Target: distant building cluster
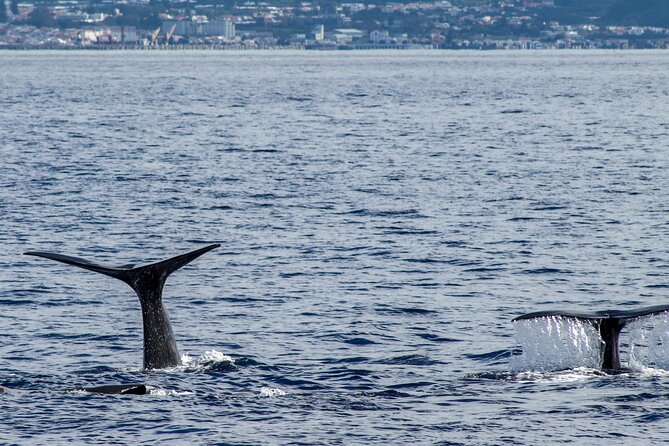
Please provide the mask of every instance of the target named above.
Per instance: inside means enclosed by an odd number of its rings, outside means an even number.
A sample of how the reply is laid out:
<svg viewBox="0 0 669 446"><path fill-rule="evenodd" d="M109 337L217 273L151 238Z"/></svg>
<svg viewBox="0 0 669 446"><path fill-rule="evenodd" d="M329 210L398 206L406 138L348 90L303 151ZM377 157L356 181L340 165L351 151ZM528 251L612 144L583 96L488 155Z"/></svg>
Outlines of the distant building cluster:
<svg viewBox="0 0 669 446"><path fill-rule="evenodd" d="M518 49L607 48L669 48L669 28L658 26L634 26L606 23L595 17L584 17L582 25L564 24L556 20L547 20L561 5L553 0L491 0L487 2L462 2L457 5L447 0L407 3L378 3L350 2L326 4L317 1L281 2L273 5L272 0L221 1L216 3L202 0L190 0L186 3L169 0L158 2L146 0L104 0L96 6L87 0L42 0L38 3L19 2L15 0L0 0L7 10L5 23L0 23L0 48L121 46L143 48L160 48L198 46L245 48L288 47L314 49L389 48Z"/></svg>
<svg viewBox="0 0 669 446"><path fill-rule="evenodd" d="M200 17L195 17L191 20L168 20L162 22L161 33L165 37L169 36L181 38L187 38L193 36L209 37L213 36L217 36L233 42L235 38L235 25L232 20L214 21L209 22L206 18Z"/></svg>

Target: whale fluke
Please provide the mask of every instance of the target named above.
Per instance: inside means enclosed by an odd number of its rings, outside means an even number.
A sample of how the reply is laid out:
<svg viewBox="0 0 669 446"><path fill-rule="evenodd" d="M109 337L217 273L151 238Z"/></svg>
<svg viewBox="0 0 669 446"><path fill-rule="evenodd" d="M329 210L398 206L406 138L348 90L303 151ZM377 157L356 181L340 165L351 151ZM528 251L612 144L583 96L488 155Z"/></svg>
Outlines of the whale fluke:
<svg viewBox="0 0 669 446"><path fill-rule="evenodd" d="M147 387L143 384L133 384L131 385L109 385L93 387L85 388L83 390L90 393L113 394L125 395L126 394L143 395L147 393Z"/></svg>
<svg viewBox="0 0 669 446"><path fill-rule="evenodd" d="M51 253L31 251L24 254L50 259L113 277L125 282L135 291L139 298L142 311L144 338L144 369L156 369L176 366L181 364L180 358L169 319L162 303L162 290L166 280L169 275L207 252L220 246L220 244L213 244L202 248L158 262L141 266L127 265L117 267L99 264L80 258Z"/></svg>
<svg viewBox="0 0 669 446"><path fill-rule="evenodd" d="M592 312L545 311L536 312L530 313L514 318L512 322L523 320L551 317L573 319L593 324L598 330L604 346L602 369L610 371L615 371L621 369L619 354L619 337L620 333L627 323L638 318L660 314L669 311L669 305L661 305L632 310L615 310Z"/></svg>

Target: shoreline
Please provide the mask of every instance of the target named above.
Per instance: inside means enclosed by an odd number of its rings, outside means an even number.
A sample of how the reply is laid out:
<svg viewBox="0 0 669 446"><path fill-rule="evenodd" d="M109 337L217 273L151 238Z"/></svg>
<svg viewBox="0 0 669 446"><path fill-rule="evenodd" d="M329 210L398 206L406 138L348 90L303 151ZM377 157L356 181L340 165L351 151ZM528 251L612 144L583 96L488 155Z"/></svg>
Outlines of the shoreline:
<svg viewBox="0 0 669 446"><path fill-rule="evenodd" d="M302 45L247 46L241 45L175 45L163 46L125 45L88 45L74 46L52 45L30 45L17 44L13 45L0 45L0 51L118 51L253 51L298 51L321 52L370 51L390 50L395 51L409 51L413 50L430 51L465 51L488 52L536 52L545 51L552 52L575 51L581 52L596 51L665 51L669 48L630 48L608 47L574 48L483 48L461 47L439 47L431 45L390 45L386 46L372 45L339 46L333 47L310 47Z"/></svg>

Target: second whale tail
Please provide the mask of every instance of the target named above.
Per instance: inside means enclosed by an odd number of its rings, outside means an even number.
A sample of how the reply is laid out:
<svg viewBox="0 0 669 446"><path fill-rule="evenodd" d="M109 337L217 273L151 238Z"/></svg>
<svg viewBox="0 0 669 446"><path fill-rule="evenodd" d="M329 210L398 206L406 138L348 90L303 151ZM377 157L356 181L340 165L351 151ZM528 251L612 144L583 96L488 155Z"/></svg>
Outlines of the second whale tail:
<svg viewBox="0 0 669 446"><path fill-rule="evenodd" d="M133 265L111 266L96 263L83 259L59 254L33 251L24 253L28 255L42 257L106 275L123 281L133 288L139 298L142 311L144 335L144 369L153 369L177 366L181 363L172 329L166 312L162 304L162 290L168 276L207 252L220 246L220 244L212 244L205 247L158 262L137 267Z"/></svg>
<svg viewBox="0 0 669 446"><path fill-rule="evenodd" d="M572 319L592 324L598 329L600 337L603 343L603 354L602 369L609 371L616 371L621 369L619 353L619 335L623 328L631 321L642 317L655 315L667 312L669 311L669 305L658 305L660 306L647 307L635 310L622 311L618 310L604 311L586 313L559 311L545 311L530 313L514 318L512 321L535 319L547 317L554 317Z"/></svg>

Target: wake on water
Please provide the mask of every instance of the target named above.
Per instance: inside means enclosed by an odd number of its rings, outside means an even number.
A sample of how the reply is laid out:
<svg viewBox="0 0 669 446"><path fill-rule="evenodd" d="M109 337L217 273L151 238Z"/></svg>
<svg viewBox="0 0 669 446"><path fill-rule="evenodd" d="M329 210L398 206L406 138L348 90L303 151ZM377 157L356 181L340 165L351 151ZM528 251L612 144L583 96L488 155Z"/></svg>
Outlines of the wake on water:
<svg viewBox="0 0 669 446"><path fill-rule="evenodd" d="M239 367L236 360L232 357L214 349L207 350L198 356L192 356L187 353L181 355L181 365L167 368L152 370L148 373L152 375L159 374L207 374L221 372L235 371ZM289 394L282 389L277 387L262 386L257 390L236 392L234 396L255 397L280 397ZM146 387L148 395L174 397L194 395L197 391L187 390L166 389L156 385L152 385L149 379ZM145 370L138 368L123 368L119 370L133 375L145 373ZM82 388L67 391L72 394L90 395L92 394ZM106 394L97 394L104 398ZM115 370L104 370L108 372Z"/></svg>

